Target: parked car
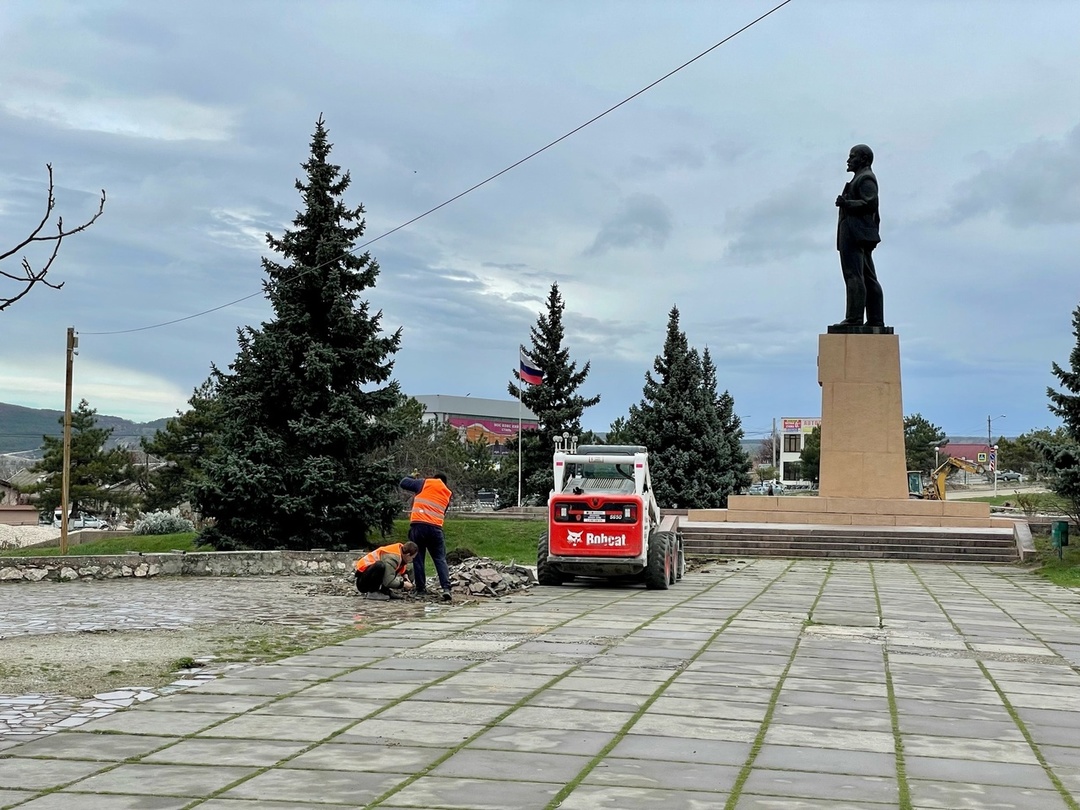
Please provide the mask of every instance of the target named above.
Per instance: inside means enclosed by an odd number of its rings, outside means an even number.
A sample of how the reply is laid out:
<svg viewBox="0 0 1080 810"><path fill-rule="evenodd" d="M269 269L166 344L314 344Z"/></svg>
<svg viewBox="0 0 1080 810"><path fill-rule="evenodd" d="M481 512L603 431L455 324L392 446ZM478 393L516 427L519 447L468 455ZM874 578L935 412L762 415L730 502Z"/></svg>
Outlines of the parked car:
<svg viewBox="0 0 1080 810"><path fill-rule="evenodd" d="M1018 483L1023 481L1024 477L1021 473L1009 470L998 471L996 475L998 481L1009 481Z"/></svg>
<svg viewBox="0 0 1080 810"><path fill-rule="evenodd" d="M68 527L69 530L85 529L106 529L110 528L108 522L96 516L86 513L76 511L69 514ZM58 509L54 511L52 526L60 529L63 515L62 510Z"/></svg>
<svg viewBox="0 0 1080 810"><path fill-rule="evenodd" d="M772 490L772 494L776 495L783 494L785 490L784 484L777 480L772 481L758 482L751 485L748 490L748 494L755 495L768 495L771 486Z"/></svg>

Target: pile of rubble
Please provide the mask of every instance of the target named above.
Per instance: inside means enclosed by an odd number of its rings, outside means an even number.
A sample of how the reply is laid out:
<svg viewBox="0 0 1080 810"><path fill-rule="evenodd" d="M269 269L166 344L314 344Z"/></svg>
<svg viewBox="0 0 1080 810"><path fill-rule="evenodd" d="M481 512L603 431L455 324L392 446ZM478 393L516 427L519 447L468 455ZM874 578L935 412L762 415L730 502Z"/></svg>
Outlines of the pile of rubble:
<svg viewBox="0 0 1080 810"><path fill-rule="evenodd" d="M485 557L473 557L449 568L453 592L476 596L490 596L499 597L511 592L526 589L537 583L532 569L521 565L501 563Z"/></svg>
<svg viewBox="0 0 1080 810"><path fill-rule="evenodd" d="M503 563L484 557L473 557L449 566L452 589L455 597L500 597L527 589L536 584L536 577L533 570L525 566ZM353 578L349 576L325 578L316 585L309 582L297 582L293 587L312 595L331 595L356 596ZM439 596L438 581L429 559L426 564L428 584L428 598L437 600ZM408 599L413 600L424 598L406 594Z"/></svg>

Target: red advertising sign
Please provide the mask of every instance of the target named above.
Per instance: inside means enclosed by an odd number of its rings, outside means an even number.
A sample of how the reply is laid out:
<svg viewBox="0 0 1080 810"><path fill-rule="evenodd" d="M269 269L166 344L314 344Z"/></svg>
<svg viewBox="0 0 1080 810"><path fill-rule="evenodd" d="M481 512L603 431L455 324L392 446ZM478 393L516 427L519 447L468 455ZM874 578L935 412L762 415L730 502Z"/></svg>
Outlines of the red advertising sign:
<svg viewBox="0 0 1080 810"><path fill-rule="evenodd" d="M504 445L506 439L516 436L518 431L518 422L514 420L494 420L471 417L451 416L446 420L461 432L468 441L483 440L490 445ZM537 429L539 424L534 421L523 420L520 427L524 430Z"/></svg>

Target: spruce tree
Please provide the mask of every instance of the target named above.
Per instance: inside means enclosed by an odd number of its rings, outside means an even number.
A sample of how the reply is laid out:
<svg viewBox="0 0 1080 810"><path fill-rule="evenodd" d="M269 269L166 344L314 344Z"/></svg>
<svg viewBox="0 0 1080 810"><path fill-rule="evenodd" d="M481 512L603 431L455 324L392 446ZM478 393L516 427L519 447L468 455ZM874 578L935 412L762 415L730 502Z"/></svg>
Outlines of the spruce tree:
<svg viewBox="0 0 1080 810"><path fill-rule="evenodd" d="M736 414L734 398L727 389L717 395L717 372L707 346L703 353L703 364L706 394L713 399L723 447L714 462L716 482L714 494L710 501L717 507L726 509L728 496L740 492L752 483L752 462L750 456L742 447L743 431L740 417Z"/></svg>
<svg viewBox="0 0 1080 810"><path fill-rule="evenodd" d="M1059 379L1064 390L1060 392L1048 386L1049 410L1063 421L1064 436L1032 438L1031 443L1043 459L1038 466L1039 472L1045 475L1047 484L1066 504L1066 510L1074 522L1080 522L1080 305L1073 312L1073 332L1076 342L1070 353L1068 370L1052 361L1052 372Z"/></svg>
<svg viewBox="0 0 1080 810"><path fill-rule="evenodd" d="M631 406L628 421L619 424L620 433L629 443L645 445L649 451L651 474L656 498L662 507L724 508L728 497L750 483L751 461L739 442L743 435L740 420L734 412L734 399L727 390L718 395L717 370L707 347L700 356L680 328L678 307L671 307L663 353L654 359L653 373L647 372L641 403Z"/></svg>
<svg viewBox="0 0 1080 810"><path fill-rule="evenodd" d="M112 508L121 508L130 504L131 496L122 490L116 489L116 485L128 480L132 473L129 454L121 448L105 449L105 445L113 432L111 428L98 427L95 411L84 398L71 414L71 439L69 477L69 512L84 511L100 513ZM43 436L43 458L31 471L45 473L45 478L26 491L39 493L37 505L42 514L50 514L61 505L63 469L63 440L57 437ZM63 416L58 421L63 424Z"/></svg>
<svg viewBox="0 0 1080 810"><path fill-rule="evenodd" d="M1057 391L1050 387L1047 388L1047 394L1050 401L1049 409L1053 414L1061 419L1070 437L1080 444L1080 305L1073 311L1073 334L1077 341L1069 355L1069 369L1064 369L1056 362L1052 362L1052 372L1059 380L1065 391Z"/></svg>
<svg viewBox="0 0 1080 810"><path fill-rule="evenodd" d="M140 442L143 452L168 462L152 471L145 477L142 507L145 511L169 510L192 499L195 486L203 479L205 467L213 456L217 445L218 418L215 380L211 377L193 391L192 397L188 400L189 410L180 412L150 439L144 438Z"/></svg>
<svg viewBox="0 0 1080 810"><path fill-rule="evenodd" d="M705 508L726 507L727 495L731 493L733 477L730 473L732 458L731 447L724 433L721 419L719 399L717 393L717 373L707 346L701 356L702 377L699 406L702 410L702 433L699 437L698 451L702 458L702 465L697 476L700 483L700 496L695 505Z"/></svg>
<svg viewBox="0 0 1080 810"><path fill-rule="evenodd" d="M295 182L304 204L281 239L267 233L267 243L283 262L263 258L264 289L274 311L274 320L238 331L239 352L227 373L214 367L220 422L219 447L196 491L197 508L216 523L203 537L219 548L356 549L372 530L389 531L400 506L394 476L383 456L396 437L385 416L399 401L398 383L391 381L392 357L400 345L400 330L387 336L380 329L381 312L372 313L361 293L374 286L380 268L370 254L354 255L354 246L364 231L363 206L347 207L342 200L351 178L328 160L332 148L321 116L311 141L309 159L303 164L305 179Z"/></svg>
<svg viewBox="0 0 1080 810"><path fill-rule="evenodd" d="M631 407L626 432L634 443L646 446L649 451L651 477L655 496L661 507L695 507L710 502L700 471L707 465L710 454L718 450L719 443L709 424L711 408L706 405L704 372L700 356L689 344L685 334L679 327L679 310L674 305L670 311L663 353L654 359L653 373L647 372L641 402Z"/></svg>
<svg viewBox="0 0 1080 810"><path fill-rule="evenodd" d="M537 430L527 430L515 441L508 442L508 453L514 459L510 465L516 475L517 441L521 441L523 500L534 498L545 504L552 485L551 463L555 436L566 433L579 438L582 432L581 419L586 408L596 405L601 396L585 397L577 393L588 376L591 364L587 361L579 372L576 361L571 361L569 349L563 346L564 337L563 314L566 308L556 283L552 283L546 305L546 311L539 314L536 324L530 328L531 347L521 347L543 370L543 383L537 386L522 383L518 369L513 372L514 380L507 385L510 395L517 398L537 416ZM499 496L508 497L511 482L506 481ZM516 501L516 493L508 502Z"/></svg>

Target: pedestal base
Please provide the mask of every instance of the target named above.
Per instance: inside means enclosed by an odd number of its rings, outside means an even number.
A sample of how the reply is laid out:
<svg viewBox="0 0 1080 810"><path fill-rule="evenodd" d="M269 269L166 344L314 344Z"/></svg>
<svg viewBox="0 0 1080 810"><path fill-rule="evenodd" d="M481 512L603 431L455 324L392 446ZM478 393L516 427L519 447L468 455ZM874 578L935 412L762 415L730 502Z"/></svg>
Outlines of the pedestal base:
<svg viewBox="0 0 1080 810"><path fill-rule="evenodd" d="M893 527L1003 528L1012 526L1014 522L1008 518L991 517L989 504L981 502L880 499L800 496L752 496L734 495L729 497L727 509L690 509L687 519L692 522L712 522L839 525L846 526Z"/></svg>
<svg viewBox="0 0 1080 810"><path fill-rule="evenodd" d="M818 375L822 389L821 440L819 491L822 497L865 499L908 499L900 374L899 337L887 334L827 334L819 336Z"/></svg>

